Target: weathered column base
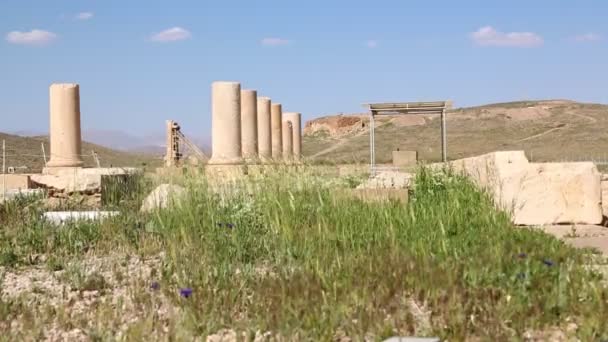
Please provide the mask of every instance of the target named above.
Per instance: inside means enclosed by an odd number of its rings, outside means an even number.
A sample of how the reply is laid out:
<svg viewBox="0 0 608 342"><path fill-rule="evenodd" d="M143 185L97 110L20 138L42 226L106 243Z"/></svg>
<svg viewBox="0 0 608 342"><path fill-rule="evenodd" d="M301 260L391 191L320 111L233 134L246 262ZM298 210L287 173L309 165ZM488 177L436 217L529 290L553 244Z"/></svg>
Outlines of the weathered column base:
<svg viewBox="0 0 608 342"><path fill-rule="evenodd" d="M84 166L84 162L80 161L73 161L69 162L63 161L58 161L50 160L46 165L47 168L80 168Z"/></svg>
<svg viewBox="0 0 608 342"><path fill-rule="evenodd" d="M47 166L42 169L42 174L45 175L53 175L57 176L60 175L64 175L72 173L77 173L84 167L80 166L69 167L67 166L58 167L52 166Z"/></svg>
<svg viewBox="0 0 608 342"><path fill-rule="evenodd" d="M244 163L249 166L250 165L257 165L262 164L262 160L258 157L257 156L255 157L244 157Z"/></svg>
<svg viewBox="0 0 608 342"><path fill-rule="evenodd" d="M228 181L237 180L247 175L248 173L248 166L241 164L209 164L205 166L205 175L208 180L215 181Z"/></svg>
<svg viewBox="0 0 608 342"><path fill-rule="evenodd" d="M279 162L275 163L270 163L254 165L248 165L248 175L258 175L278 173L296 173L304 171L304 167L302 165L294 163Z"/></svg>

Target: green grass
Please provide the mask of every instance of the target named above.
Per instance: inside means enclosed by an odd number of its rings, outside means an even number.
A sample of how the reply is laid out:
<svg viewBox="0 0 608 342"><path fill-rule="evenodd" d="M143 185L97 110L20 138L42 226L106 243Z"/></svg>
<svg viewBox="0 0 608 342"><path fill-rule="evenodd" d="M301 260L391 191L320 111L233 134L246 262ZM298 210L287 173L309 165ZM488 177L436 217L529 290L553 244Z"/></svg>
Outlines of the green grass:
<svg viewBox="0 0 608 342"><path fill-rule="evenodd" d="M536 230L512 227L507 215L494 209L488 196L476 190L468 180L446 172L437 174L421 168L417 173L413 197L407 205L395 203L370 204L334 195L336 187L352 186L353 179L336 182L314 176L305 170L294 174L277 173L251 179L221 196L200 179L180 180L189 189L189 196L174 208L143 216L137 212L141 194L123 199L118 207L124 214L102 223L80 223L61 228L50 227L39 220L36 203L6 203L0 210L0 262L10 270L27 268L41 263L50 269L62 269L87 256L105 256L120 252L134 256L163 258L153 276L131 285L130 296L140 311L123 336L129 341L170 336L179 340L192 340L226 328L250 334L269 331L288 340L328 341L343 335L359 340L370 335L375 341L394 335L436 335L454 342L473 339L499 341L520 340L525 331L561 327L570 321L578 324L577 336L584 342L608 337L608 291L599 276L585 269L588 255ZM78 327L92 336L119 330L122 312L102 305L91 307L91 312L99 314L98 320L81 322L64 314L70 306L55 308L54 315L40 313L40 308L23 305L22 300L0 301L0 320L19 320L33 331L42 331L57 319L63 326ZM70 265L64 278L73 288L109 290L110 282L100 275L87 276ZM150 281L159 281L160 293L181 310L167 321L160 321L154 313L159 301L149 289ZM194 291L190 298L180 298L178 289L188 287ZM37 260L38 255L47 255L46 261Z"/></svg>

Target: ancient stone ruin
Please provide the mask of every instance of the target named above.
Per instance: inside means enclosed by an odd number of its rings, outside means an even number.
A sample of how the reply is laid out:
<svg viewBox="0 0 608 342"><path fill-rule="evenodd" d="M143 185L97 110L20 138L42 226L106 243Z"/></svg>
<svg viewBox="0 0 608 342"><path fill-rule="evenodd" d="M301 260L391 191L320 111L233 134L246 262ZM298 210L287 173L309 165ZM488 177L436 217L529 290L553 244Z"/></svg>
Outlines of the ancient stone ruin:
<svg viewBox="0 0 608 342"><path fill-rule="evenodd" d="M273 103L269 97L258 97L257 90L241 90L241 83L235 82L217 81L212 84L212 156L208 164L207 169L211 174L235 171L239 173L243 171L243 166L250 165L299 161L301 157L302 132L301 114L293 112L284 113L280 103Z"/></svg>
<svg viewBox="0 0 608 342"><path fill-rule="evenodd" d="M111 179L122 179L136 172L136 169L110 168L84 168L82 157L80 98L80 88L78 84L70 83L66 84L51 84L49 94L50 98L49 102L50 126L49 132L50 142L50 159L43 170L42 174L35 174L30 176L27 186L33 188L44 189L51 199L56 199L50 203L60 204L64 200L73 195L78 194L83 196L87 204L94 206L101 202L103 185Z"/></svg>
<svg viewBox="0 0 608 342"><path fill-rule="evenodd" d="M601 175L593 162L553 163L530 163L522 151L499 151L475 157L458 160L451 163L453 170L467 175L481 188L489 192L498 207L511 213L514 223L520 225L583 224L601 224L603 219L602 206Z"/></svg>
<svg viewBox="0 0 608 342"><path fill-rule="evenodd" d="M49 134L51 149L51 157L46 167L56 168L59 167L80 167L84 165L81 155L81 143L80 110L80 96L78 84L54 84L50 86L50 127Z"/></svg>
<svg viewBox="0 0 608 342"><path fill-rule="evenodd" d="M267 97L258 97L257 102L257 118L258 150L259 157L261 161L269 161L272 157L272 150L271 127L271 99Z"/></svg>

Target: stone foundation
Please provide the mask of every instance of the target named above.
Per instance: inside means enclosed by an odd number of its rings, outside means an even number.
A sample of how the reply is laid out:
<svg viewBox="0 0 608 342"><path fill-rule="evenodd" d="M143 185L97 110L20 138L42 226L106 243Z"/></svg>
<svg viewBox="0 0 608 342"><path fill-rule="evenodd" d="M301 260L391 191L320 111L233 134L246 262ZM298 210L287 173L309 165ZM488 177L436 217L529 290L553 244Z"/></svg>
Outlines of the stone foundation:
<svg viewBox="0 0 608 342"><path fill-rule="evenodd" d="M31 175L32 186L46 190L47 194L50 199L55 199L59 202L66 200L74 195L82 195L90 199L86 202L92 204L101 204L104 186L113 181L124 182L126 178L141 171L134 168L48 168L43 170L43 174Z"/></svg>
<svg viewBox="0 0 608 342"><path fill-rule="evenodd" d="M28 189L32 188L31 178L31 174L6 174L4 175L0 175L0 192L2 189L2 185L7 190L11 190Z"/></svg>

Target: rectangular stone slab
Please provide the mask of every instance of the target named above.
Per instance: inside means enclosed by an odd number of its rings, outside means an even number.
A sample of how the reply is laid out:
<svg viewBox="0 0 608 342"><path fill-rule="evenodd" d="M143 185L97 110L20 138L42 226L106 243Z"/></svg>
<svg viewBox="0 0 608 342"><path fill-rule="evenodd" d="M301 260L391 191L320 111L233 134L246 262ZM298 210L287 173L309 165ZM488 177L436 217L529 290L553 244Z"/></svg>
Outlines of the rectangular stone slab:
<svg viewBox="0 0 608 342"><path fill-rule="evenodd" d="M456 172L460 172L468 176L481 188L489 192L498 208L509 212L512 216L513 222L518 225L581 224L600 224L603 218L601 205L602 201L600 179L600 173L592 162L572 163L529 163L523 151L499 151L475 157L454 161L451 165Z"/></svg>
<svg viewBox="0 0 608 342"><path fill-rule="evenodd" d="M513 212L515 224L526 225L555 224L569 223L580 224L600 224L603 219L601 203L601 194L600 175L595 165L589 161L580 163L549 163L529 164L520 184L520 190L515 195Z"/></svg>
<svg viewBox="0 0 608 342"><path fill-rule="evenodd" d="M407 167L416 166L418 158L417 151L392 151L392 161L394 166L403 167Z"/></svg>
<svg viewBox="0 0 608 342"><path fill-rule="evenodd" d="M356 198L364 202L372 203L377 202L385 202L393 200L398 201L404 204L408 202L409 197L409 193L407 188L403 189L391 189L388 188L384 189L345 189L336 193L336 198L342 198L341 196Z"/></svg>

